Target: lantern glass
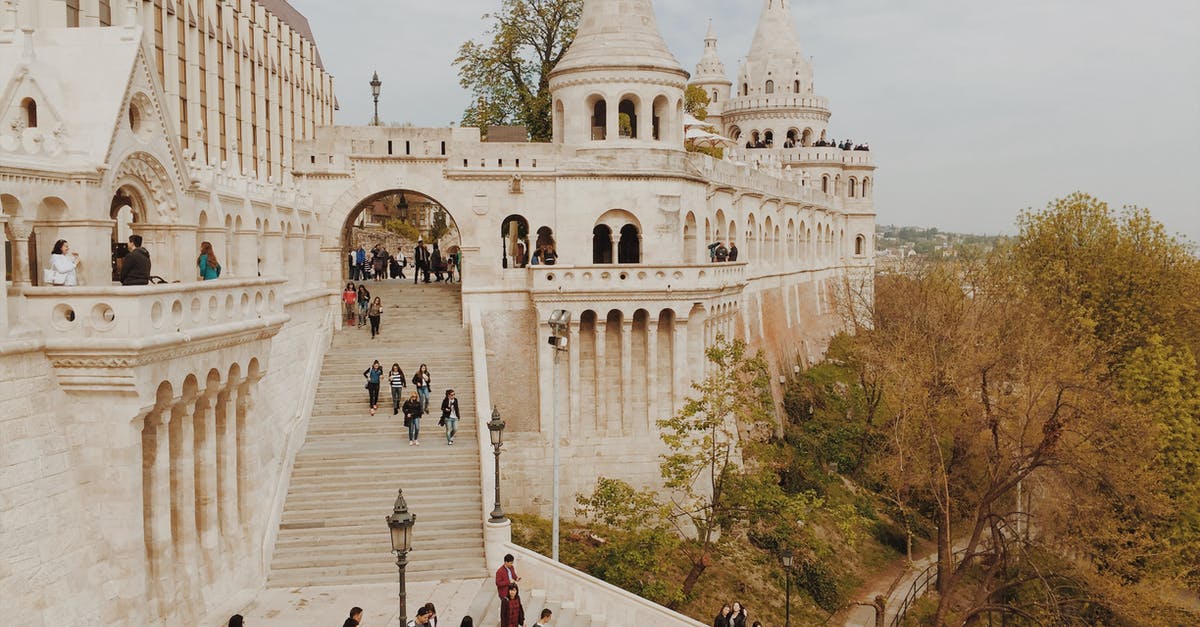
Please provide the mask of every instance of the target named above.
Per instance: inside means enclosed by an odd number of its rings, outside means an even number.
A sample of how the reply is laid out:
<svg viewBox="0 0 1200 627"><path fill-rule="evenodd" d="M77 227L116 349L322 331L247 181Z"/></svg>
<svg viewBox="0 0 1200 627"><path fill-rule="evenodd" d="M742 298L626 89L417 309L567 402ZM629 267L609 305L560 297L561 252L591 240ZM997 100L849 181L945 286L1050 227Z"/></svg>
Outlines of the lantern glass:
<svg viewBox="0 0 1200 627"><path fill-rule="evenodd" d="M791 554L783 556L783 563L785 567L790 569L793 565L793 557Z"/></svg>

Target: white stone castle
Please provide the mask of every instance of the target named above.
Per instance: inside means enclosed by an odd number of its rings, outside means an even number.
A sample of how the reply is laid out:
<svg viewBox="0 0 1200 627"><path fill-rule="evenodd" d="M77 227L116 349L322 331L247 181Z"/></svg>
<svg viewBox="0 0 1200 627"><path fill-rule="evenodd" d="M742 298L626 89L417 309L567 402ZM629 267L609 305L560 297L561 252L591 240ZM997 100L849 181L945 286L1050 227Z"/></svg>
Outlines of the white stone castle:
<svg viewBox="0 0 1200 627"><path fill-rule="evenodd" d="M342 409L364 393L356 370L345 387L353 400L341 402L336 357L389 353L341 329L340 298L350 227L373 199L399 191L431 200L450 211L461 237L462 287L406 287L384 322L407 332L395 345L419 353L421 332L437 338L428 355L405 356L434 366L445 351L442 385L464 390L464 418L478 426L496 407L505 417L504 507L550 514L551 434L557 431L562 454L563 516L600 474L653 485L662 448L654 421L677 410L705 369L703 350L718 334L743 338L767 354L776 381L819 356L842 322L837 309L851 291L869 296L874 263L874 168L869 151L828 146L829 103L814 93L812 68L799 49L788 0L764 0L759 28L735 84L726 78L711 29L694 77L682 68L658 32L651 0L586 0L576 40L552 74L553 142L482 142L478 128L334 127L335 97L306 20L283 0L3 0L0 4L0 182L7 290L0 291L0 606L0 615L44 625L213 624L227 598L268 585L336 584L348 570L336 560L371 562L354 581L391 581L395 573L380 515L417 469L363 469L382 484L383 499L327 536L295 510L320 501L301 479L324 474L303 452L316 445L325 461L340 455L320 438L354 439L339 424L402 457L419 454L384 439L392 416ZM484 523L494 486L486 429L471 427L470 448L454 448L471 478L463 557L423 571L412 555L417 577L482 577L506 549L502 532ZM684 92L690 81L711 95L708 123L738 143L722 160L684 150ZM142 235L162 284L133 287L114 283L115 259L130 232ZM611 624L689 624L659 607L589 596ZM60 238L81 255L77 286L48 286L43 279L51 250ZM568 349L556 365L547 318L557 309L571 312ZM201 241L211 242L225 270L216 281L199 282L195 263ZM446 495L415 487L410 505L453 511ZM522 258L544 241L556 244L557 264L525 265ZM737 243L737 262L711 262L709 243ZM418 293L442 289L435 312Z"/></svg>

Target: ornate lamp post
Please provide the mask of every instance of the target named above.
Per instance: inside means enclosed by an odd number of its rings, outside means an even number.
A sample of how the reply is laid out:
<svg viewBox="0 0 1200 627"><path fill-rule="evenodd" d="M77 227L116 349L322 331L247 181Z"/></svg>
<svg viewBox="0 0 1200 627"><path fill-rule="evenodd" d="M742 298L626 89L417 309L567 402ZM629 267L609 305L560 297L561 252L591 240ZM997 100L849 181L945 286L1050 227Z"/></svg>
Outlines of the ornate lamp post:
<svg viewBox="0 0 1200 627"><path fill-rule="evenodd" d="M397 565L399 573L399 603L400 625L406 624L406 594L405 571L407 564L407 554L411 550L412 530L417 516L409 511L401 488L398 493L393 512L386 520L390 531L392 548L397 555Z"/></svg>
<svg viewBox="0 0 1200 627"><path fill-rule="evenodd" d="M500 455L503 442L503 432L506 425L501 419L498 409L494 406L491 418L487 425L495 459L495 504L488 521L495 523L505 522L506 519L500 504Z"/></svg>
<svg viewBox="0 0 1200 627"><path fill-rule="evenodd" d="M793 557L790 553L783 556L782 559L785 571L785 627L790 627L790 574L793 564Z"/></svg>
<svg viewBox="0 0 1200 627"><path fill-rule="evenodd" d="M380 121L378 113L378 105L382 82L379 78L377 72L374 72L370 85L374 102L374 116L372 122L373 126L380 126Z"/></svg>

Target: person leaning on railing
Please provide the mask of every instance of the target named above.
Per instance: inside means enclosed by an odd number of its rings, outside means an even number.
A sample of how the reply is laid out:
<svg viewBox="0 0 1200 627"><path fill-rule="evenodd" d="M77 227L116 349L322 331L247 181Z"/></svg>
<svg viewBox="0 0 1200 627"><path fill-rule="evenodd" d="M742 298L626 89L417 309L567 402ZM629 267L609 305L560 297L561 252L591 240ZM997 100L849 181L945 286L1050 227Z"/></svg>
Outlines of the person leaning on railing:
<svg viewBox="0 0 1200 627"><path fill-rule="evenodd" d="M125 256L121 269L120 280L123 285L146 285L150 282L151 263L150 256L147 250L142 247L143 239L140 235L133 234L128 237L130 252Z"/></svg>
<svg viewBox="0 0 1200 627"><path fill-rule="evenodd" d="M46 272L46 283L57 286L77 286L77 279L76 268L80 261L78 253L71 251L67 240L60 239L55 244L50 259L50 267Z"/></svg>

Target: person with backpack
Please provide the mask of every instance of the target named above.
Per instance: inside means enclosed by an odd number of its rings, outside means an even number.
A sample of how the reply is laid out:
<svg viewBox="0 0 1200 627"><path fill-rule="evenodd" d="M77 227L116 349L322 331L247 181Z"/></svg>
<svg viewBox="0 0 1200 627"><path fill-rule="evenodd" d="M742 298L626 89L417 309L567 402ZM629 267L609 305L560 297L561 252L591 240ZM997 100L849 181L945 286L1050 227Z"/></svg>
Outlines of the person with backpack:
<svg viewBox="0 0 1200 627"><path fill-rule="evenodd" d="M363 372L363 376L368 380L365 386L369 393L370 414L374 416L376 411L378 402L380 384L384 374L381 364L378 360L374 360L373 365Z"/></svg>

